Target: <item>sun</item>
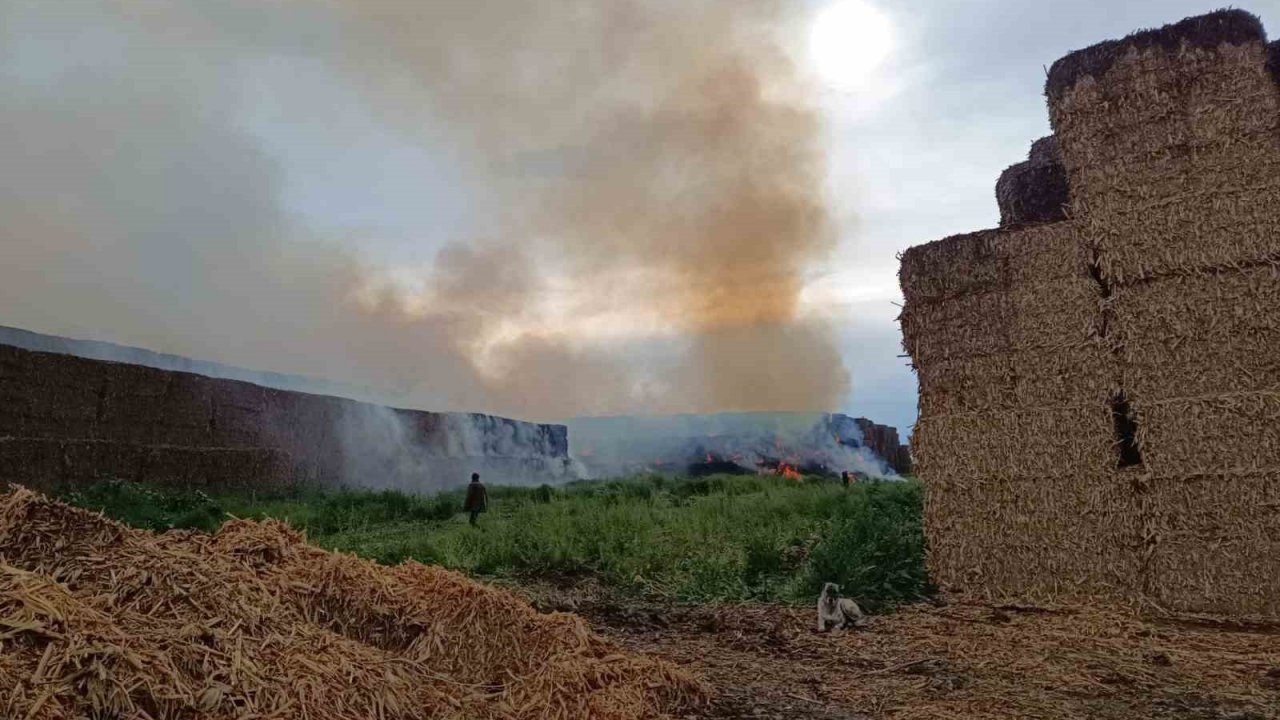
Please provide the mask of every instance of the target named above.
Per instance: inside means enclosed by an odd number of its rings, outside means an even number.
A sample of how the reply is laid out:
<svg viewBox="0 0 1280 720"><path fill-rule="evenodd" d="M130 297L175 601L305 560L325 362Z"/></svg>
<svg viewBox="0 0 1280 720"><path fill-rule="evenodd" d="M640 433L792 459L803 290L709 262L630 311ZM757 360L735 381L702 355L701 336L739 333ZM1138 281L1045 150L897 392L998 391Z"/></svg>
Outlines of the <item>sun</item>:
<svg viewBox="0 0 1280 720"><path fill-rule="evenodd" d="M893 27L888 17L874 6L861 0L835 0L820 11L813 20L809 40L809 51L815 70L824 82L841 89L854 90L868 82L878 66L886 59L893 47Z"/></svg>

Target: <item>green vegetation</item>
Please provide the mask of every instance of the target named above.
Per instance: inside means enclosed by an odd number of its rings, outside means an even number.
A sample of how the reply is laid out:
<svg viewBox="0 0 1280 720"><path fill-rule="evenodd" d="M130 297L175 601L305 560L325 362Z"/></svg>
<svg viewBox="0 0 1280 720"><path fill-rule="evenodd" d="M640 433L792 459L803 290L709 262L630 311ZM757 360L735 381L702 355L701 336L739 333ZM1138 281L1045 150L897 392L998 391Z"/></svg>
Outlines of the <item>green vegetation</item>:
<svg viewBox="0 0 1280 720"><path fill-rule="evenodd" d="M837 583L872 610L931 593L924 567L920 485L915 482L868 482L845 489L837 481L813 478L800 482L764 476L714 476L694 479L653 476L621 480L576 482L563 487L490 487L491 512L481 518L480 529L470 528L460 513L462 490L424 498L391 491L307 492L288 497L210 497L197 493L172 493L125 483L102 482L67 497L72 503L100 510L127 523L147 528L192 527L209 530L225 517L283 518L307 532L313 543L391 563L411 558L483 576L509 578L594 576L610 586L639 595L695 602L758 600L809 603L826 580Z"/></svg>

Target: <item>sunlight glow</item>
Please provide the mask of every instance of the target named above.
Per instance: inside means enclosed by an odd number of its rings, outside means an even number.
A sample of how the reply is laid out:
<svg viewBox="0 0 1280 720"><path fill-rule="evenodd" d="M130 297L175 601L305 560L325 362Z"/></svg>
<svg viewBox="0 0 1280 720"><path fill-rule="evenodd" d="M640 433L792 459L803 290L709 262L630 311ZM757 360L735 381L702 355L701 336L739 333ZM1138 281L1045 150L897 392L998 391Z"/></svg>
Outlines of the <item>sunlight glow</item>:
<svg viewBox="0 0 1280 720"><path fill-rule="evenodd" d="M862 0L836 0L820 11L815 18L810 31L809 48L811 59L818 74L824 82L841 90L856 90L872 79L875 70L886 59L893 47L893 27L888 17L874 6Z"/></svg>

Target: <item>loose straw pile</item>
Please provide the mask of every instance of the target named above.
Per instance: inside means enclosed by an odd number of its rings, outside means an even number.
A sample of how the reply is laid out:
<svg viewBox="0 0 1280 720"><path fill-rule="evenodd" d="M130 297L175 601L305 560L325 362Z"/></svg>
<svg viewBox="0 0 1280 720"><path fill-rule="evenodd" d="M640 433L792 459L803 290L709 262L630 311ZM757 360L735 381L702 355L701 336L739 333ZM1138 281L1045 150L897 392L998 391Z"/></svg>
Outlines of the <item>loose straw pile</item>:
<svg viewBox="0 0 1280 720"><path fill-rule="evenodd" d="M152 534L131 529L16 487L0 498L0 706L4 716L57 720L86 717L208 718L301 717L325 720L448 718L661 718L704 701L705 687L667 663L619 652L570 616L540 616L519 599L446 572L412 563L391 569L306 546L300 536L279 523L236 523L214 538L191 533Z"/></svg>

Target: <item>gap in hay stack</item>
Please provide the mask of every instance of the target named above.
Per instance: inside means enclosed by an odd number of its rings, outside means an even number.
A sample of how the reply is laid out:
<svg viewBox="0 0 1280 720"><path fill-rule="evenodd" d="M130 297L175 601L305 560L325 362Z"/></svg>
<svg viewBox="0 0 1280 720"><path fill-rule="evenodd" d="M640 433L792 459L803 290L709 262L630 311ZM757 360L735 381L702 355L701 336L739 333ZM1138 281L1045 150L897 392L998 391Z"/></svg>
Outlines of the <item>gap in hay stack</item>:
<svg viewBox="0 0 1280 720"><path fill-rule="evenodd" d="M1138 498L1129 479L1123 473L1105 472L1057 477L954 479L935 480L927 485L926 524L930 570L937 582L988 602L1023 602L1056 604L1099 601L1109 604L1132 604L1140 592L1143 537Z"/></svg>

